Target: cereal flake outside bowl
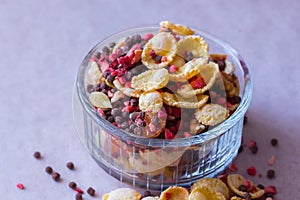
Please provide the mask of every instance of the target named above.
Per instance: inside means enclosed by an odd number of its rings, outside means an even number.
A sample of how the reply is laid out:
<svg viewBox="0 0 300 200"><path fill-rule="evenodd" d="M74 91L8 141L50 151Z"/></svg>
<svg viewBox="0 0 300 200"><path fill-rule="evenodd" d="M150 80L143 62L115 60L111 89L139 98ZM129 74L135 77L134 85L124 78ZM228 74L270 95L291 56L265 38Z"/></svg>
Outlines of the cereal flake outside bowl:
<svg viewBox="0 0 300 200"><path fill-rule="evenodd" d="M145 35L151 33L155 34L159 31L159 27L142 27L124 31L111 36L96 45L88 54L84 59L79 69L73 93L73 112L75 124L78 134L82 143L99 166L104 169L107 173L121 181L134 186L150 190L157 190L161 191L170 186L175 185L187 187L191 186L197 180L204 177L214 177L221 173L232 161L236 156L241 143L244 114L249 106L252 94L252 85L249 71L240 55L231 47L226 43L203 31L196 31L196 34L201 36L207 41L211 52L226 54L228 58L235 68L234 72L238 79L240 87L239 92L241 100L235 111L224 121L214 126L209 127L202 134L190 135L187 137L175 137L171 139L152 138L131 134L113 125L107 120L100 116L99 113L91 103L86 89L87 85L86 81L88 70L91 66L91 58L95 53L111 43L135 34Z"/></svg>

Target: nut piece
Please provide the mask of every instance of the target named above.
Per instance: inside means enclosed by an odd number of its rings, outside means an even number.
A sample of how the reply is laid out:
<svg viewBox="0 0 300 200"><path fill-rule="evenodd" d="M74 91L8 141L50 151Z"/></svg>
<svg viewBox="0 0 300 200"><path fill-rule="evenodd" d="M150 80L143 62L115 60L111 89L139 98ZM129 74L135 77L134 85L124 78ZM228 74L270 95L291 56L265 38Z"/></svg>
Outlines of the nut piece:
<svg viewBox="0 0 300 200"><path fill-rule="evenodd" d="M92 92L89 96L90 102L91 102L93 106L104 109L107 108L112 108L111 102L110 101L106 94L105 94L101 92Z"/></svg>
<svg viewBox="0 0 300 200"><path fill-rule="evenodd" d="M209 103L211 104L207 104L200 109L195 112L195 118L201 123L207 125L214 126L220 123L226 119L229 115L229 110L224 107L217 104L215 104Z"/></svg>
<svg viewBox="0 0 300 200"><path fill-rule="evenodd" d="M147 112L151 111L152 112L156 113L161 109L163 105L163 101L162 97L160 93L156 91L152 92L142 93L139 99L139 107L142 111Z"/></svg>
<svg viewBox="0 0 300 200"><path fill-rule="evenodd" d="M168 70L164 69L150 70L146 71L132 78L131 87L132 87L137 90L141 91L152 91L163 88L168 83L169 79L169 75Z"/></svg>
<svg viewBox="0 0 300 200"><path fill-rule="evenodd" d="M162 68L166 66L172 61L176 54L177 46L177 42L173 35L170 33L165 32L161 32L157 34L145 44L144 49L142 53L142 61L145 66L150 69L157 69ZM155 60L151 54L152 50L158 56L165 57L165 59L158 62Z"/></svg>
<svg viewBox="0 0 300 200"><path fill-rule="evenodd" d="M188 35L193 35L194 33L195 32L188 27L180 24L173 24L172 22L168 21L161 21L160 23L160 27L163 29L169 29L176 34L185 36Z"/></svg>
<svg viewBox="0 0 300 200"><path fill-rule="evenodd" d="M188 200L189 193L187 189L182 187L176 186L171 186L162 192L160 196L160 200Z"/></svg>
<svg viewBox="0 0 300 200"><path fill-rule="evenodd" d="M213 178L204 178L197 181L197 182L192 185L191 190L192 191L196 189L197 188L208 188L213 192L218 192L224 195L224 196L227 200L229 197L229 191L225 183L220 180L221 179Z"/></svg>
<svg viewBox="0 0 300 200"><path fill-rule="evenodd" d="M109 193L104 195L102 198L102 200L140 200L141 196L141 194L135 190L130 188L119 188L115 190L114 190Z"/></svg>

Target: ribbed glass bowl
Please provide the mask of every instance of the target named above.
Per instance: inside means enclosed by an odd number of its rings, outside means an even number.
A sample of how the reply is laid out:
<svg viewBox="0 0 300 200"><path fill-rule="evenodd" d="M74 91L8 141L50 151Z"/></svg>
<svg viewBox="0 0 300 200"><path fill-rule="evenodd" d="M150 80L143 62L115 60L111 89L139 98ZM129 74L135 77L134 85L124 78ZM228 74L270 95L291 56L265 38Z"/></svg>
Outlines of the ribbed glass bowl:
<svg viewBox="0 0 300 200"><path fill-rule="evenodd" d="M109 174L119 180L141 188L160 191L172 185L177 185L188 187L199 178L216 176L222 172L232 161L236 156L241 143L244 115L250 103L252 92L252 85L248 68L243 60L239 55L230 45L203 31L195 31L197 35L203 36L209 46L210 53L222 53L226 54L235 67L235 73L238 78L240 85L240 95L242 99L240 104L234 113L225 121L204 133L187 138L178 138L170 140L140 137L140 136L129 134L125 132L99 116L94 108L89 101L85 83L87 71L87 67L93 54L98 50L119 39L136 34L156 33L160 27L143 27L129 30L115 34L98 43L87 55L82 62L79 68L74 89L73 98L73 109L75 125L79 136L82 143L89 153L98 164L102 168ZM190 123L183 120L182 123Z"/></svg>

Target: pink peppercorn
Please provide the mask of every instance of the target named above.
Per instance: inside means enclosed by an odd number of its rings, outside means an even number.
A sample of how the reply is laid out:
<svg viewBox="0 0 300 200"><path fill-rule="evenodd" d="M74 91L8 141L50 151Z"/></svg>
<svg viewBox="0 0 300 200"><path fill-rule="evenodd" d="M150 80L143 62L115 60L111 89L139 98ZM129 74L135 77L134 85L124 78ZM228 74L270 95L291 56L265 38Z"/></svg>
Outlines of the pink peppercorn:
<svg viewBox="0 0 300 200"><path fill-rule="evenodd" d="M179 68L175 65L171 65L169 69L170 74L171 73L175 73L178 69Z"/></svg>
<svg viewBox="0 0 300 200"><path fill-rule="evenodd" d="M165 62L169 59L165 56L164 56L161 58L161 62Z"/></svg>
<svg viewBox="0 0 300 200"><path fill-rule="evenodd" d="M143 40L147 41L151 39L153 36L153 34L152 33L148 33L143 36Z"/></svg>
<svg viewBox="0 0 300 200"><path fill-rule="evenodd" d="M253 176L257 175L256 174L256 168L253 166L251 166L247 168L247 171L248 175Z"/></svg>

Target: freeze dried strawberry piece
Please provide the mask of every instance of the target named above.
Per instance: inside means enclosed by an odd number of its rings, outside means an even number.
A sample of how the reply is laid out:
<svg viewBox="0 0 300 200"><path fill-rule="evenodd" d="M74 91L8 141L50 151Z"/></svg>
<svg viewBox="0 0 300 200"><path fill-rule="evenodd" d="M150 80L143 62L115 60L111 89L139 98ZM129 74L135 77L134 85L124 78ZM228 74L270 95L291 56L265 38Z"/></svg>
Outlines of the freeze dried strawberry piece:
<svg viewBox="0 0 300 200"><path fill-rule="evenodd" d="M231 163L228 168L230 171L234 172L238 170L237 166L233 163Z"/></svg>
<svg viewBox="0 0 300 200"><path fill-rule="evenodd" d="M120 64L126 69L128 69L132 66L131 61L132 59L128 56L122 56L124 57L119 57L118 60L119 64Z"/></svg>
<svg viewBox="0 0 300 200"><path fill-rule="evenodd" d="M251 166L247 168L247 171L248 175L253 176L257 175L256 174L256 168L253 166Z"/></svg>
<svg viewBox="0 0 300 200"><path fill-rule="evenodd" d="M195 77L191 78L189 82L190 82L190 83L194 90L195 89L200 89L206 86L206 84L203 78L201 77Z"/></svg>
<svg viewBox="0 0 300 200"><path fill-rule="evenodd" d="M265 189L265 193L267 193L275 195L277 192L277 190L275 186L267 186L269 187L265 187L264 191Z"/></svg>

